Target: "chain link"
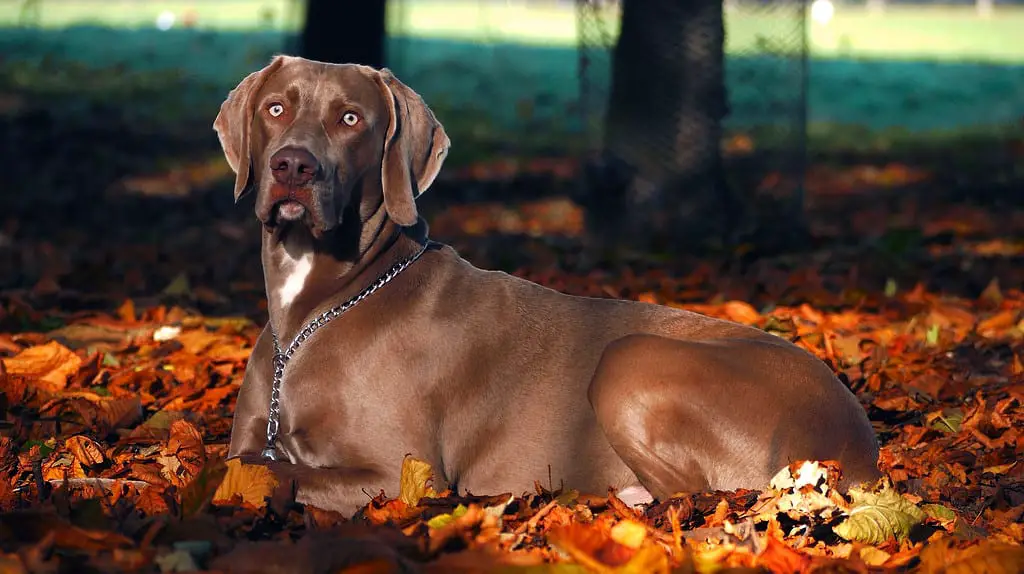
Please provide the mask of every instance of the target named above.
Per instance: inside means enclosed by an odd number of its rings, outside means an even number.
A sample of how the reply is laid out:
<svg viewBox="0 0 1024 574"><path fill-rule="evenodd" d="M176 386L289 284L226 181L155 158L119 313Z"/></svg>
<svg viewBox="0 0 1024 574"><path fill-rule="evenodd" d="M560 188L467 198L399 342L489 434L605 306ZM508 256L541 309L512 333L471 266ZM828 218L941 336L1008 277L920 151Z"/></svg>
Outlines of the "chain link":
<svg viewBox="0 0 1024 574"><path fill-rule="evenodd" d="M281 387L285 368L300 345L322 327L359 303L388 283L418 259L427 249L429 242L423 244L419 250L410 257L397 263L354 297L321 313L307 323L291 342L286 349L282 351L277 334L272 331L274 350L273 364L274 370L266 433L267 444L261 454L262 458L273 461L278 460L276 442L279 431Z"/></svg>

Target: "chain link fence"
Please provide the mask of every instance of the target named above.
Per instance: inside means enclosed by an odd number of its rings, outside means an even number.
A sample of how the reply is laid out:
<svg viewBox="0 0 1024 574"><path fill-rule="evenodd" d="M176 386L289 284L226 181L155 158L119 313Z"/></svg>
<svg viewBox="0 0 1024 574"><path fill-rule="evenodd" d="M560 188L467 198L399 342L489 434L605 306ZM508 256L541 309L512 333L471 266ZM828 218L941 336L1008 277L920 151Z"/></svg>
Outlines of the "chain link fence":
<svg viewBox="0 0 1024 574"><path fill-rule="evenodd" d="M807 128L808 50L805 25L805 4L803 0L728 0L724 7L726 34L725 82L727 111L723 123L721 146L731 184L782 200L798 207L802 201L802 186L807 146ZM605 134L603 130L610 93L611 63L621 11L620 3L607 0L577 0L580 112L592 152L600 149ZM683 44L670 35L654 56L666 61L700 62L699 43ZM639 146L658 162L673 162L675 138L651 129L649 137L662 139ZM670 78L650 77L650 90L659 90ZM676 137L691 131L685 119L675 125ZM679 117L650 117L650 124L675 122ZM655 66L657 70L679 69L677 65ZM651 109L652 115L665 113Z"/></svg>

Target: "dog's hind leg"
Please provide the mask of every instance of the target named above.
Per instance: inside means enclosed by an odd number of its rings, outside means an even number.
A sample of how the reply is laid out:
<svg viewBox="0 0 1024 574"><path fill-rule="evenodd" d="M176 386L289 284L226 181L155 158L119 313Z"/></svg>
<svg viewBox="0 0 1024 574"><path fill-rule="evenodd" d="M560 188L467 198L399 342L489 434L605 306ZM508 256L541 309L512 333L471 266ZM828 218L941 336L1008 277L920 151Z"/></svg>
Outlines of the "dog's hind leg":
<svg viewBox="0 0 1024 574"><path fill-rule="evenodd" d="M702 492L709 489L709 483L700 465L701 453L694 451L700 445L687 438L703 421L685 408L677 408L677 400L666 399L666 394L677 395L678 384L650 377L646 369L636 361L643 359L629 347L628 339L613 343L604 353L589 387L588 396L601 428L614 451L635 474L643 488L635 487L624 489L620 495L631 499L644 494L663 500L676 493Z"/></svg>
<svg viewBox="0 0 1024 574"><path fill-rule="evenodd" d="M651 494L660 499L677 492L765 488L773 475L794 460L839 460L846 476L856 482L876 476L877 447L869 421L856 398L835 377L826 365L801 349L766 335L691 341L652 335L630 335L612 342L603 352L587 393L599 424L613 449Z"/></svg>

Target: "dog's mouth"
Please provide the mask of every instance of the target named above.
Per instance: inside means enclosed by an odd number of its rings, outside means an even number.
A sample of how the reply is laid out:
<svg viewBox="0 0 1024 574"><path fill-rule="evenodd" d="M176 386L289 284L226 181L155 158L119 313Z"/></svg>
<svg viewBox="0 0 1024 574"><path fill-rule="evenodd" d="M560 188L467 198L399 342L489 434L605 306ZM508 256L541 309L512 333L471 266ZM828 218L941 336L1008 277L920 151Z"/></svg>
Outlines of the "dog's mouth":
<svg viewBox="0 0 1024 574"><path fill-rule="evenodd" d="M315 207L308 205L304 202L293 198L282 198L273 203L265 218L260 218L268 228L279 228L283 230L297 226L306 227L315 238L321 238L328 229L322 222Z"/></svg>
<svg viewBox="0 0 1024 574"><path fill-rule="evenodd" d="M278 184L272 184L267 191L265 202L266 207L262 218L264 222L272 225L299 222L314 214L315 192L312 186L295 187Z"/></svg>
<svg viewBox="0 0 1024 574"><path fill-rule="evenodd" d="M263 214L257 213L263 223L271 227L282 226L293 224L311 224L313 211L305 202L289 197L284 197L272 202Z"/></svg>
<svg viewBox="0 0 1024 574"><path fill-rule="evenodd" d="M306 226L314 236L319 236L333 228L335 221L326 213L332 210L320 196L322 192L317 186L306 186L297 188L280 185L271 185L265 191L265 195L257 200L256 216L268 228L289 228L297 226Z"/></svg>
<svg viewBox="0 0 1024 574"><path fill-rule="evenodd" d="M293 222L301 220L307 212L306 207L298 201L292 200L286 200L278 203L275 209L276 215L275 219L279 222Z"/></svg>

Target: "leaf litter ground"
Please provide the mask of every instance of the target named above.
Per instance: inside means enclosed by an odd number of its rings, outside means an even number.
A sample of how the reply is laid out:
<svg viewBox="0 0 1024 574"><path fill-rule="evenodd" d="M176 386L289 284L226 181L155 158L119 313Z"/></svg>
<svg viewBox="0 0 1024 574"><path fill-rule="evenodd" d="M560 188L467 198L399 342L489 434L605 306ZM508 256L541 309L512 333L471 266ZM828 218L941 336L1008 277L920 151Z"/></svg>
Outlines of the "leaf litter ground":
<svg viewBox="0 0 1024 574"><path fill-rule="evenodd" d="M142 204L109 205L79 216L76 226L8 222L3 231L3 266L13 271L0 298L0 386L4 416L0 441L0 572L176 571L385 572L397 571L712 572L725 568L779 572L911 570L925 572L1018 572L1024 570L1024 425L1024 265L1023 221L1011 212L959 205L888 211L880 227L871 207L844 216L846 222L863 222L870 240L829 242L795 255L756 256L743 251L700 260L676 254L663 263L644 262L596 271L578 271L570 239L581 230L580 214L566 201L537 202L514 209L492 205L439 210L433 232L482 266L501 267L565 292L657 302L757 326L797 343L827 362L864 403L881 441L882 481L841 495L833 488L842 471L829 461L794 461L763 491L683 493L645 508L628 508L613 492L581 493L541 478L529 492L456 494L431 489L432 468L411 457L402 460L402 483L367 497L367 506L353 519L293 503L292 488L264 468L224 460L234 402L251 347L265 318L254 224L247 208L223 217L195 198L145 205L149 215L130 217Z"/></svg>

